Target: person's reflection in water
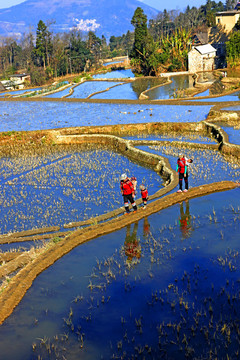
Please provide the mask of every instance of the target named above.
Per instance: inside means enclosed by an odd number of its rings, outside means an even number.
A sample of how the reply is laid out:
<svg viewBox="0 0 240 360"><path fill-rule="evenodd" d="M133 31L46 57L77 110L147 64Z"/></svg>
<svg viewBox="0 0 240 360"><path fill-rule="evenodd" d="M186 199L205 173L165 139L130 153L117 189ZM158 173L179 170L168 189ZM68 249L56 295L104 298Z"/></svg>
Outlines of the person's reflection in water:
<svg viewBox="0 0 240 360"><path fill-rule="evenodd" d="M138 222L136 223L134 223L134 225L132 233L131 232L131 225L128 225L126 228L126 236L124 244L125 255L127 256L127 260L130 261L132 261L135 256L138 260L141 256L141 247L137 238Z"/></svg>
<svg viewBox="0 0 240 360"><path fill-rule="evenodd" d="M182 233L183 238L186 238L190 236L192 230L191 223L191 217L189 207L189 203L187 199L185 202L186 206L185 211L184 213L184 202L181 202L180 207L180 214L179 221L180 229Z"/></svg>
<svg viewBox="0 0 240 360"><path fill-rule="evenodd" d="M148 221L148 218L146 217L144 218L143 227L143 236L146 238L148 238L150 234L150 225Z"/></svg>

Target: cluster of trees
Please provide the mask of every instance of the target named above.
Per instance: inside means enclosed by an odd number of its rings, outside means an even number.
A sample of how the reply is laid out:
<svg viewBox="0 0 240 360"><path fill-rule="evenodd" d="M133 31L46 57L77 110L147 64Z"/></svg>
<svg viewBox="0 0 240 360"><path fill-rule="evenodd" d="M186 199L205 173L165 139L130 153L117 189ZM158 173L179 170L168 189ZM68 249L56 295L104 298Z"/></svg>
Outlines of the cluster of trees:
<svg viewBox="0 0 240 360"><path fill-rule="evenodd" d="M236 24L230 36L229 41L226 42L226 47L227 61L229 66L232 67L238 67L240 63L240 18L239 20Z"/></svg>
<svg viewBox="0 0 240 360"><path fill-rule="evenodd" d="M147 19L141 8L137 8L132 19L132 24L135 28L133 49L130 54L132 65L137 73L147 75L155 75L159 72L166 71L187 70L188 54L192 46L192 40L194 33L201 32L207 32L208 28L215 26L215 16L217 12L232 10L236 7L237 0L227 0L224 6L223 1L216 2L211 0L207 0L206 4L199 8L187 6L185 12L180 12L176 10L172 11L165 10L156 17L156 19L151 19L147 28ZM236 66L240 60L240 19L233 30L229 41L226 45L226 53L229 64Z"/></svg>
<svg viewBox="0 0 240 360"><path fill-rule="evenodd" d="M147 18L142 9L138 7L135 12L131 22L134 27L134 41L133 48L130 54L131 59L131 63L137 73L147 76L151 75L155 77L161 71L187 70L187 63L188 53L191 48L191 31L184 28L179 28L167 33L164 37L163 33L156 41L147 27Z"/></svg>
<svg viewBox="0 0 240 360"><path fill-rule="evenodd" d="M68 33L58 34L53 34L50 30L50 24L46 25L41 19L38 24L35 38L32 32L24 35L21 40L17 42L14 38L3 38L1 42L0 51L0 71L5 79L9 75L21 69L30 73L33 85L40 85L53 77L79 73L90 69L99 66L100 60L109 57L125 54L126 49L130 50L132 47L133 34L129 32L118 40L113 35L108 45L104 36L101 38L97 37L94 32L90 31L85 37L78 31L74 30Z"/></svg>
<svg viewBox="0 0 240 360"><path fill-rule="evenodd" d="M187 55L191 47L191 39L193 34L215 24L215 15L216 11L230 10L234 8L237 0L228 0L224 3L207 0L206 4L197 8L188 6L183 13L176 10L160 12L155 19L150 19L149 24L146 16L140 7L136 9L131 22L134 28L134 32L129 31L121 36L111 36L108 43L103 35L100 39L93 31L84 36L77 30L60 34L53 34L50 30L52 24L45 24L41 19L38 24L35 37L31 31L19 40L11 38L2 38L0 44L0 73L5 77L21 69L30 73L33 84L39 85L54 77L83 72L100 66L102 59L129 54L132 65L137 73L145 75L155 75L160 71L186 70L187 66ZM228 60L234 62L239 60L240 50L238 46L239 40L240 22L236 27L235 32L227 45Z"/></svg>

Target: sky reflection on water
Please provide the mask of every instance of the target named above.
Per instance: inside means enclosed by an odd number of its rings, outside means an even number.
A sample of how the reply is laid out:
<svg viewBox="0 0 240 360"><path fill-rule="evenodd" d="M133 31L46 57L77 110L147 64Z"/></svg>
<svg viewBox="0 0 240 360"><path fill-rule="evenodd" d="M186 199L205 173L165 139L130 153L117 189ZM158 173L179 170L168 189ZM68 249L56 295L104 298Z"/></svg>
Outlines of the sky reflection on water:
<svg viewBox="0 0 240 360"><path fill-rule="evenodd" d="M50 342L56 343L53 337L57 335L60 340L62 334L68 334L68 341L61 341L65 349L65 355L70 360L76 360L81 352L81 358L85 360L94 360L102 356L109 360L113 354L125 351L130 355L135 353L136 344L144 348L147 343L152 348L152 354L159 354L158 340L159 336L158 326L164 322L166 336L161 337L161 347L174 358L185 359L185 352L180 352L179 348L171 345L172 340L177 343L176 331L172 333L170 324L181 324L179 344L182 345L185 329L183 317L187 320L187 326L193 326L197 312L207 315L199 316L199 326L195 328L196 336L188 335L188 341L198 357L208 351L216 342L207 342L200 330L201 327L208 326L211 316L209 304L213 307L213 331L209 327L209 338L211 339L221 318L223 303L225 310L228 303L227 294L233 295L238 291L234 284L238 278L239 263L236 253L240 251L238 237L238 215L235 211L238 205L238 196L239 188L231 191L213 194L205 197L189 200L189 220L188 229L183 229L184 221L180 203L140 221L135 227L140 255L139 259L135 258L127 265L126 241L129 241L127 229L100 237L76 248L47 269L34 281L33 285L17 308L0 329L0 346L2 357L6 360L16 359L21 360L37 359L38 354L44 357L44 346L39 346L41 338L48 337ZM232 311L238 311L239 300L235 300L224 315L224 319L230 326L234 319ZM114 275L103 290L96 288L91 291L88 286L90 282L97 285L105 283L107 279L101 274L110 271ZM65 324L63 318L67 319L72 308L72 317L73 331ZM76 332L85 333L83 350L79 348L80 343ZM235 351L238 347L232 327L231 336L231 345ZM222 353L228 351L224 346L225 342L221 339L218 350ZM188 304L188 312L178 303L182 301ZM141 334L135 322L141 318ZM228 260L225 267L219 261L220 257ZM237 271L231 271L228 266L229 260ZM31 347L34 342L38 348L33 353ZM122 339L122 349L117 350L118 344ZM129 231L134 234L134 224ZM130 341L124 341L124 333ZM59 339L58 350L62 347ZM226 287L227 293L220 291ZM86 320L91 313L91 321ZM184 211L188 211L184 202ZM77 296L82 296L82 300L78 300ZM206 301L211 296L212 301Z"/></svg>
<svg viewBox="0 0 240 360"><path fill-rule="evenodd" d="M164 105L117 104L85 103L71 103L63 101L59 102L36 102L32 101L26 102L16 102L0 101L0 131L35 130L50 129L77 126L88 126L109 125L154 122L198 122L206 119L211 106L192 106L176 105L172 106Z"/></svg>

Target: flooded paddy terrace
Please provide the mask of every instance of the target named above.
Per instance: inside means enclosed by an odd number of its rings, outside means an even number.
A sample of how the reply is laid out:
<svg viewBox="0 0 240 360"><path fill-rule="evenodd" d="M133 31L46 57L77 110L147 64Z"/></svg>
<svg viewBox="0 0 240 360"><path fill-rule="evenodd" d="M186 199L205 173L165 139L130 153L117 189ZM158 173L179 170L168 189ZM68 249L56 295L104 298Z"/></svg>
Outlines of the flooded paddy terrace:
<svg viewBox="0 0 240 360"><path fill-rule="evenodd" d="M190 184L189 199L180 194L178 204L156 213L144 216L144 211L140 209L126 227L76 247L37 277L21 302L0 328L1 336L0 347L3 359L79 359L122 358L165 358L209 358L213 354L220 359L234 359L238 357L238 304L240 296L238 284L239 230L239 188L229 191L191 199L193 187L223 180L239 181L239 159L224 158L219 152L217 143L210 136L180 132L177 136L172 134L152 133L146 134L138 128L136 135L124 135L134 146L150 153L165 156L174 170L177 156L180 150L194 159L190 174ZM66 222L92 217L112 207L122 206L119 191L119 177L122 172L137 175L139 182L146 182L150 194L162 186L162 178L151 169L131 161L121 154L104 149L79 151L76 144L73 152L66 147L43 156L38 154L14 157L1 157L1 169L2 233L42 226L62 225ZM211 106L205 105L110 104L54 102L5 102L0 102L1 118L0 131L34 130L86 126L106 126L103 131L110 125L140 124L164 122L183 123L198 123L206 119ZM11 277L3 277L3 284L11 283ZM55 239L56 244L64 244L64 240Z"/></svg>

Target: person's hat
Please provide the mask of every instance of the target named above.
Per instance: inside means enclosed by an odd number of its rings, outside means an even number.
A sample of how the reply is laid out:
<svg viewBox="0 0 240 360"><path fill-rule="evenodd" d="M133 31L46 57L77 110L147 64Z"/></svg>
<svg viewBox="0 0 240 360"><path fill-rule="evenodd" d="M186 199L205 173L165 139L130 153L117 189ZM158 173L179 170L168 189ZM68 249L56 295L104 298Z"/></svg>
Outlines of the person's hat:
<svg viewBox="0 0 240 360"><path fill-rule="evenodd" d="M146 188L144 184L141 184L139 188L141 189L139 190L145 190Z"/></svg>
<svg viewBox="0 0 240 360"><path fill-rule="evenodd" d="M127 175L125 172L123 175L122 173L120 180L123 181L127 179Z"/></svg>

